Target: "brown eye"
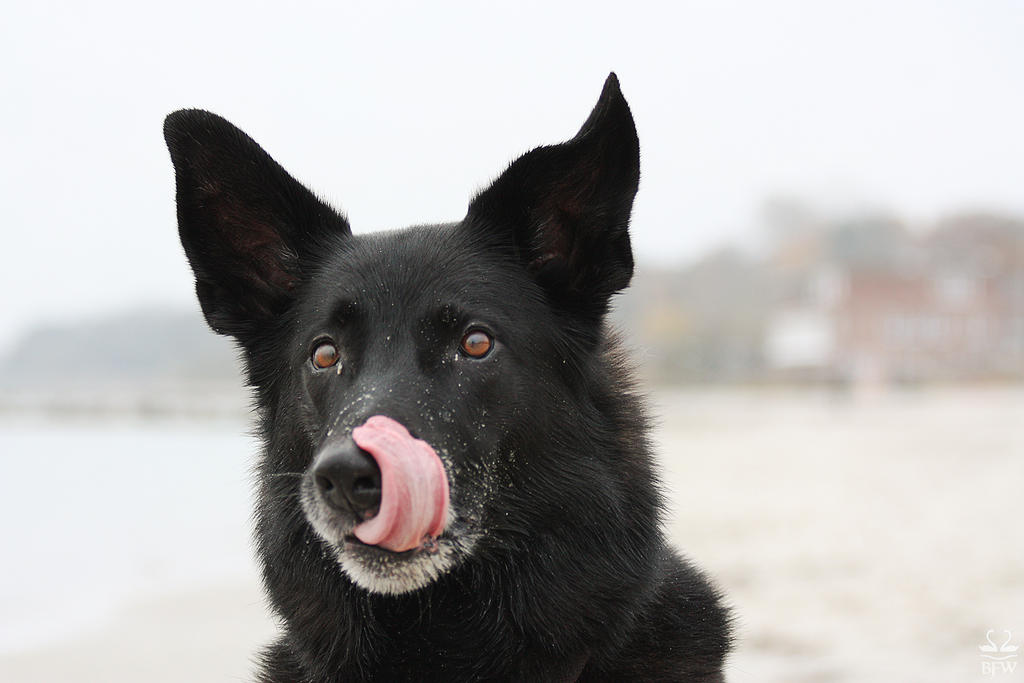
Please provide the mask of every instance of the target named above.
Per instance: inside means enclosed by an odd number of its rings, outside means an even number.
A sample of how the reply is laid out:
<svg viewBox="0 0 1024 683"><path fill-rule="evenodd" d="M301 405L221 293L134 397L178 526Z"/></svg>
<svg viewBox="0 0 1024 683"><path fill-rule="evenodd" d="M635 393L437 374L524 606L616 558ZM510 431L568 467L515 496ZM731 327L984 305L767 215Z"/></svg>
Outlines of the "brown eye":
<svg viewBox="0 0 1024 683"><path fill-rule="evenodd" d="M325 369L335 365L339 359L339 354L335 345L329 341L323 341L317 345L312 354L312 362L314 366L319 369Z"/></svg>
<svg viewBox="0 0 1024 683"><path fill-rule="evenodd" d="M464 336L461 343L461 347L464 353L474 358L481 358L489 352L493 344L491 336L485 332L479 330L475 330L468 333Z"/></svg>

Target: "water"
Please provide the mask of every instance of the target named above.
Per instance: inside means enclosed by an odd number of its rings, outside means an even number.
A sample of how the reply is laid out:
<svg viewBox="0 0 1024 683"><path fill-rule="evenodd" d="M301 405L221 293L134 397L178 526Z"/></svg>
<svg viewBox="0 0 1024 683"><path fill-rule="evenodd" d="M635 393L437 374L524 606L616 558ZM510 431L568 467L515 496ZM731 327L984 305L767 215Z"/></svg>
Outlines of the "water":
<svg viewBox="0 0 1024 683"><path fill-rule="evenodd" d="M0 653L16 651L98 627L120 607L138 598L238 578L251 579L255 572L250 550L250 469L256 445L242 422L140 422L100 423L42 421L0 422L0 538L4 538L0 580Z"/></svg>

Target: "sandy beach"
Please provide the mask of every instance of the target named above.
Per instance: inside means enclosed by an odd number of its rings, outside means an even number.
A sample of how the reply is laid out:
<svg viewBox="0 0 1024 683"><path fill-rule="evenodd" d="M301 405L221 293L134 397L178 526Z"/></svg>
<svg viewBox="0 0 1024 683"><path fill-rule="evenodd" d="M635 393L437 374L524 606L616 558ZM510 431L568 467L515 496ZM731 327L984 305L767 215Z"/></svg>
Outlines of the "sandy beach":
<svg viewBox="0 0 1024 683"><path fill-rule="evenodd" d="M669 530L674 542L717 580L735 608L738 646L728 665L728 680L781 682L1013 680L1024 672L983 675L979 651L988 630L1010 631L1013 645L1024 641L1024 558L1018 520L1024 517L1024 389L943 390L843 396L808 392L692 391L656 395L659 451L673 506ZM242 556L228 579L196 579L162 592L158 581L141 597L126 601L66 636L0 655L0 680L10 683L70 681L251 681L252 655L274 633L247 550L234 550ZM248 538L245 510L231 510L232 525L217 532Z"/></svg>
<svg viewBox="0 0 1024 683"><path fill-rule="evenodd" d="M138 602L116 612L108 622L99 624L86 635L38 649L0 658L0 679L11 682L50 683L60 681L181 683L187 681L251 681L251 661L259 646L269 640L274 631L274 625L264 608L259 585L254 576L252 581L231 585L216 586Z"/></svg>

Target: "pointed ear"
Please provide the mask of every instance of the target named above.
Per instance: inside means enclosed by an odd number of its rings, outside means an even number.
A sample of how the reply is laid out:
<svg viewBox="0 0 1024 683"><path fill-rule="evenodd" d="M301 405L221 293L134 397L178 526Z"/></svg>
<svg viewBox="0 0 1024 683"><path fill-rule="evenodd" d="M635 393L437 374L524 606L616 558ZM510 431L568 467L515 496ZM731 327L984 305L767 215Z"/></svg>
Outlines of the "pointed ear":
<svg viewBox="0 0 1024 683"><path fill-rule="evenodd" d="M345 219L292 177L241 130L219 116L200 110L183 110L168 115L163 130L175 170L179 235L196 278L196 291L208 324L218 333L232 335L245 343L290 305L294 288L316 261L318 252L332 236L351 234Z"/></svg>
<svg viewBox="0 0 1024 683"><path fill-rule="evenodd" d="M464 226L478 237L518 257L548 293L550 300L562 310L596 320L606 312L610 296L628 285L634 268L628 229L630 215L639 180L639 145L633 120L614 73L608 76L597 104L576 136L563 144L536 148L516 160L492 185L472 200Z"/></svg>

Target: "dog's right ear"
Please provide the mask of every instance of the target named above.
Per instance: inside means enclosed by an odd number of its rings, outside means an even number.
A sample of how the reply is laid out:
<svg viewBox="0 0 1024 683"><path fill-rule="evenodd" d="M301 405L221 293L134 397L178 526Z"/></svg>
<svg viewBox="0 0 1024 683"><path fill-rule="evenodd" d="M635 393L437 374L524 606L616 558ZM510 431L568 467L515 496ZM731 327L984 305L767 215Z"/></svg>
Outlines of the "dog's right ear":
<svg viewBox="0 0 1024 683"><path fill-rule="evenodd" d="M295 288L322 253L329 238L351 234L347 220L292 177L252 139L225 119L202 110L183 110L168 115L163 130L175 170L178 226L181 242L195 274L197 295L208 324L218 333L232 335L245 344L290 306Z"/></svg>

